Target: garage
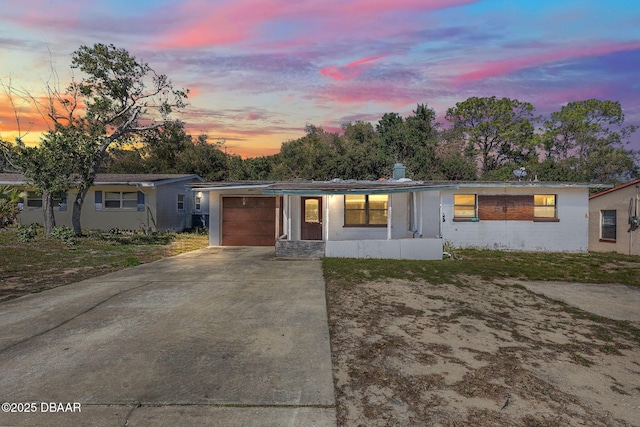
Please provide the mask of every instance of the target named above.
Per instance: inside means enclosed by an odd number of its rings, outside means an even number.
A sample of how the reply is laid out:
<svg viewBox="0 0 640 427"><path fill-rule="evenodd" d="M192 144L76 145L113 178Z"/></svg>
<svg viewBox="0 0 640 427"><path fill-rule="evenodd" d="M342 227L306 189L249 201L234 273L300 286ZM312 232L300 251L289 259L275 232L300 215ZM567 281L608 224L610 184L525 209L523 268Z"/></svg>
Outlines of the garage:
<svg viewBox="0 0 640 427"><path fill-rule="evenodd" d="M276 197L237 197L223 197L222 202L222 246L275 246L276 235Z"/></svg>

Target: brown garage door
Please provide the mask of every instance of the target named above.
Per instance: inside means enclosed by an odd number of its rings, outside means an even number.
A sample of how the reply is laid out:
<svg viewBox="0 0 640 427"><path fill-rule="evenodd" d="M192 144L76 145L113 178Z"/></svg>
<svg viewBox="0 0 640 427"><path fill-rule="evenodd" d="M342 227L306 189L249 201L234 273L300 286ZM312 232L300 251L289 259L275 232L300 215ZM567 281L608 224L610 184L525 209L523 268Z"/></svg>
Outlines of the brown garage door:
<svg viewBox="0 0 640 427"><path fill-rule="evenodd" d="M222 231L222 246L275 246L276 221L276 199L272 197L223 197Z"/></svg>

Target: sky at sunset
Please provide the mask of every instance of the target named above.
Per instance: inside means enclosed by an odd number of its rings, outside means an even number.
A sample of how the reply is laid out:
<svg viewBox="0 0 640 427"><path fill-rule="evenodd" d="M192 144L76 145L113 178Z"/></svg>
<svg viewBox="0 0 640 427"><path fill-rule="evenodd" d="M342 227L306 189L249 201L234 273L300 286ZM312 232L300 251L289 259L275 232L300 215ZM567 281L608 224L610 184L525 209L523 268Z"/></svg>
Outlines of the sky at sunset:
<svg viewBox="0 0 640 427"><path fill-rule="evenodd" d="M248 156L277 153L282 142L303 136L305 125L312 124L336 132L342 123L359 120L375 123L388 111L408 116L418 103L427 103L442 118L448 108L472 96L508 97L532 103L540 116L558 110L569 101L593 98L620 101L628 124L640 125L640 0L266 0L0 0L0 80L33 93L43 90L53 64L64 84L69 81L70 54L83 44L106 43L125 49L160 73L166 73L176 86L191 89L190 105L181 116L192 135L207 133L213 141L224 139L230 152ZM12 107L3 92L0 96L0 136L6 140L15 136L16 120ZM44 125L31 116L22 104L17 106L30 137L36 138ZM631 148L640 149L640 136L635 134Z"/></svg>

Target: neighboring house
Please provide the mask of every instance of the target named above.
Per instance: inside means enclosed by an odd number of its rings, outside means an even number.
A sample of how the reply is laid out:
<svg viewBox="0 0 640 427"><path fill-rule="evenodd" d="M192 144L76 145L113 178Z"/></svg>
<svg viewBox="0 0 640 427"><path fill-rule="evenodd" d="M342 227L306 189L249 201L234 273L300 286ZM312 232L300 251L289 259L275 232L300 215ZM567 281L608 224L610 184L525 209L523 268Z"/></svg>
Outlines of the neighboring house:
<svg viewBox="0 0 640 427"><path fill-rule="evenodd" d="M589 229L589 250L597 252L616 252L631 255L640 255L640 178L593 195L589 199L589 210L590 214Z"/></svg>
<svg viewBox="0 0 640 427"><path fill-rule="evenodd" d="M405 259L441 259L445 240L455 246L515 250L585 252L588 248L588 190L591 184L535 182L422 182L401 178L387 181L265 182L240 182L206 183L194 186L197 190L209 193L210 246L276 245L276 256L291 257L314 256Z"/></svg>
<svg viewBox="0 0 640 427"><path fill-rule="evenodd" d="M172 174L98 174L93 186L88 191L82 209L81 222L83 229L109 230L115 228L125 230L147 229L148 230L181 231L187 228L208 226L208 202L203 193L191 192L188 185L204 181L198 175ZM22 201L21 210L18 220L21 224L43 223L42 198L27 185L23 176L19 174L0 174L0 185L10 185L23 189L25 193ZM71 227L72 204L75 199L75 193L72 189L69 193L54 195L54 212L56 224Z"/></svg>

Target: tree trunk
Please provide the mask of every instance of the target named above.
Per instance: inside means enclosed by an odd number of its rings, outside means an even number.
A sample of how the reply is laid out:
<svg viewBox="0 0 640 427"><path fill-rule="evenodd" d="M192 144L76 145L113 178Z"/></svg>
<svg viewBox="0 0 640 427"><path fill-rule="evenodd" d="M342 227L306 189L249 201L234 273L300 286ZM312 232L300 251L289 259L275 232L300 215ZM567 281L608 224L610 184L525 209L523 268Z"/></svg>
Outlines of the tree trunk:
<svg viewBox="0 0 640 427"><path fill-rule="evenodd" d="M42 195L42 205L44 217L44 231L45 237L50 237L53 229L56 226L55 221L55 217L53 207L53 201L51 193L45 191Z"/></svg>
<svg viewBox="0 0 640 427"><path fill-rule="evenodd" d="M81 211L85 196L88 192L88 188L79 188L77 193L73 204L72 215L72 227L74 232L76 236L82 236L81 217Z"/></svg>

